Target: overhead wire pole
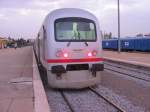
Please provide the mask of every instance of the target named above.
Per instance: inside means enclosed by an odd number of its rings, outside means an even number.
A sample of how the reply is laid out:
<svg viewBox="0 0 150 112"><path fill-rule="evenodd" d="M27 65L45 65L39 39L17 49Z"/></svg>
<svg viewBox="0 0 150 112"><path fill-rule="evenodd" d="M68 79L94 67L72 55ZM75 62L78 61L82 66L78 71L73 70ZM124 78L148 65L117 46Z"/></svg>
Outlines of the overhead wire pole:
<svg viewBox="0 0 150 112"><path fill-rule="evenodd" d="M120 34L120 0L116 1L118 2L118 53L122 52L121 51L121 47Z"/></svg>

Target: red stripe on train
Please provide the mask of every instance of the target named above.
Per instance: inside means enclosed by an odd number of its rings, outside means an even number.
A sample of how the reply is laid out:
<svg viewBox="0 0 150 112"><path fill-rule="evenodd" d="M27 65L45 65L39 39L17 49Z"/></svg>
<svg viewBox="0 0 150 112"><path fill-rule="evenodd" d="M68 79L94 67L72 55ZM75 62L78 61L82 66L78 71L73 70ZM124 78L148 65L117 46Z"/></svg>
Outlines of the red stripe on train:
<svg viewBox="0 0 150 112"><path fill-rule="evenodd" d="M82 59L48 59L47 62L50 63L67 63L80 62L95 62L102 61L105 59L101 58L86 58Z"/></svg>

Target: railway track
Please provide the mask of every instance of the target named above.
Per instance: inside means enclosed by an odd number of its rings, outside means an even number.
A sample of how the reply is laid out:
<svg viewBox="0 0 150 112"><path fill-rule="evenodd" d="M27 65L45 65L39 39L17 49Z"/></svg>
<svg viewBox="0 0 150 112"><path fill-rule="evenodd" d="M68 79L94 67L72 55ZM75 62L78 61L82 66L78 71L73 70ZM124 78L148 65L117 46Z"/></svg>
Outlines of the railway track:
<svg viewBox="0 0 150 112"><path fill-rule="evenodd" d="M107 70L115 72L120 74L123 75L129 76L134 78L142 80L148 82L150 82L150 71L142 70L138 70L140 69L125 66L125 65L108 62L105 62L105 66L104 69Z"/></svg>
<svg viewBox="0 0 150 112"><path fill-rule="evenodd" d="M68 106L71 112L75 112L75 111L67 98L63 91L60 91L61 94L64 100Z"/></svg>
<svg viewBox="0 0 150 112"><path fill-rule="evenodd" d="M118 68L122 68L126 70L129 70L135 72L144 74L150 76L150 69L149 71L150 68L146 68L139 66L133 65L132 66L133 67L127 67L132 65L130 65L131 64L125 64L117 62L113 62L109 61L111 62L108 61L103 62L107 65L113 66Z"/></svg>
<svg viewBox="0 0 150 112"><path fill-rule="evenodd" d="M116 104L109 100L104 96L102 95L94 89L90 87L89 86L88 91L90 91L96 95L100 98L106 101L109 105L113 106L116 110L116 112L127 112L124 110ZM65 92L61 91L60 92L62 96L66 102L71 111L72 112L78 112L74 110L73 107L67 98L67 96L63 93Z"/></svg>
<svg viewBox="0 0 150 112"><path fill-rule="evenodd" d="M92 88L89 88L89 90L90 90L98 96L102 98L111 105L118 110L116 111L118 112L127 112L121 108L117 105L109 100L98 92Z"/></svg>
<svg viewBox="0 0 150 112"><path fill-rule="evenodd" d="M55 104L55 106L53 105L49 104L51 105L50 107L53 108L52 106L53 106L55 107L56 108L51 110L55 110L51 112L60 112L60 111L61 110L61 112L91 112L91 111L94 112L125 112L125 111L115 104L110 101L102 95L92 88L86 88L88 89L80 90L59 90L54 92L56 92L55 96L48 95L51 97L54 97L57 101L56 94L60 93L59 94L59 101L60 101L60 97L61 95L61 99L65 102L56 102ZM68 108L65 110L60 106L59 105L60 103L65 105ZM55 103L53 102L48 102L51 103ZM60 108L62 108L61 109L57 109ZM57 103L57 108L56 106Z"/></svg>

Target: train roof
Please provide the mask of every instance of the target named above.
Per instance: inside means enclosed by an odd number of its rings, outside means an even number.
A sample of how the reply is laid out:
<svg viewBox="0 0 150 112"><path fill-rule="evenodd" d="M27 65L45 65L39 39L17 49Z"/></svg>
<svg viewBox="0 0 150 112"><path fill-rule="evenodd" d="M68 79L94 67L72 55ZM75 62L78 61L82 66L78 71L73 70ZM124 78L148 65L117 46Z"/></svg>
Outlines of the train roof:
<svg viewBox="0 0 150 112"><path fill-rule="evenodd" d="M51 12L47 15L46 20L48 19L52 20L56 20L58 18L73 17L78 17L85 18L93 20L97 20L97 18L95 17L96 16L91 13L87 11L82 9L72 8L60 8L62 9L57 9Z"/></svg>

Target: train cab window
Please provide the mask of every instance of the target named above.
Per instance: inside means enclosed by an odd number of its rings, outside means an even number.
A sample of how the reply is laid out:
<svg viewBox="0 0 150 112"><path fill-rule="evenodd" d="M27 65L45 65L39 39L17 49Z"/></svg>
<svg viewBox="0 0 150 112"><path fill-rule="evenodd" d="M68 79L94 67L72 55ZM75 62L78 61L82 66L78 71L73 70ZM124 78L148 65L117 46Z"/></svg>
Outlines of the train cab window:
<svg viewBox="0 0 150 112"><path fill-rule="evenodd" d="M62 19L57 19L55 22L55 37L56 41L75 41L79 42L85 41L89 42L87 41L96 41L96 27L94 21L88 19L82 18L60 18Z"/></svg>

